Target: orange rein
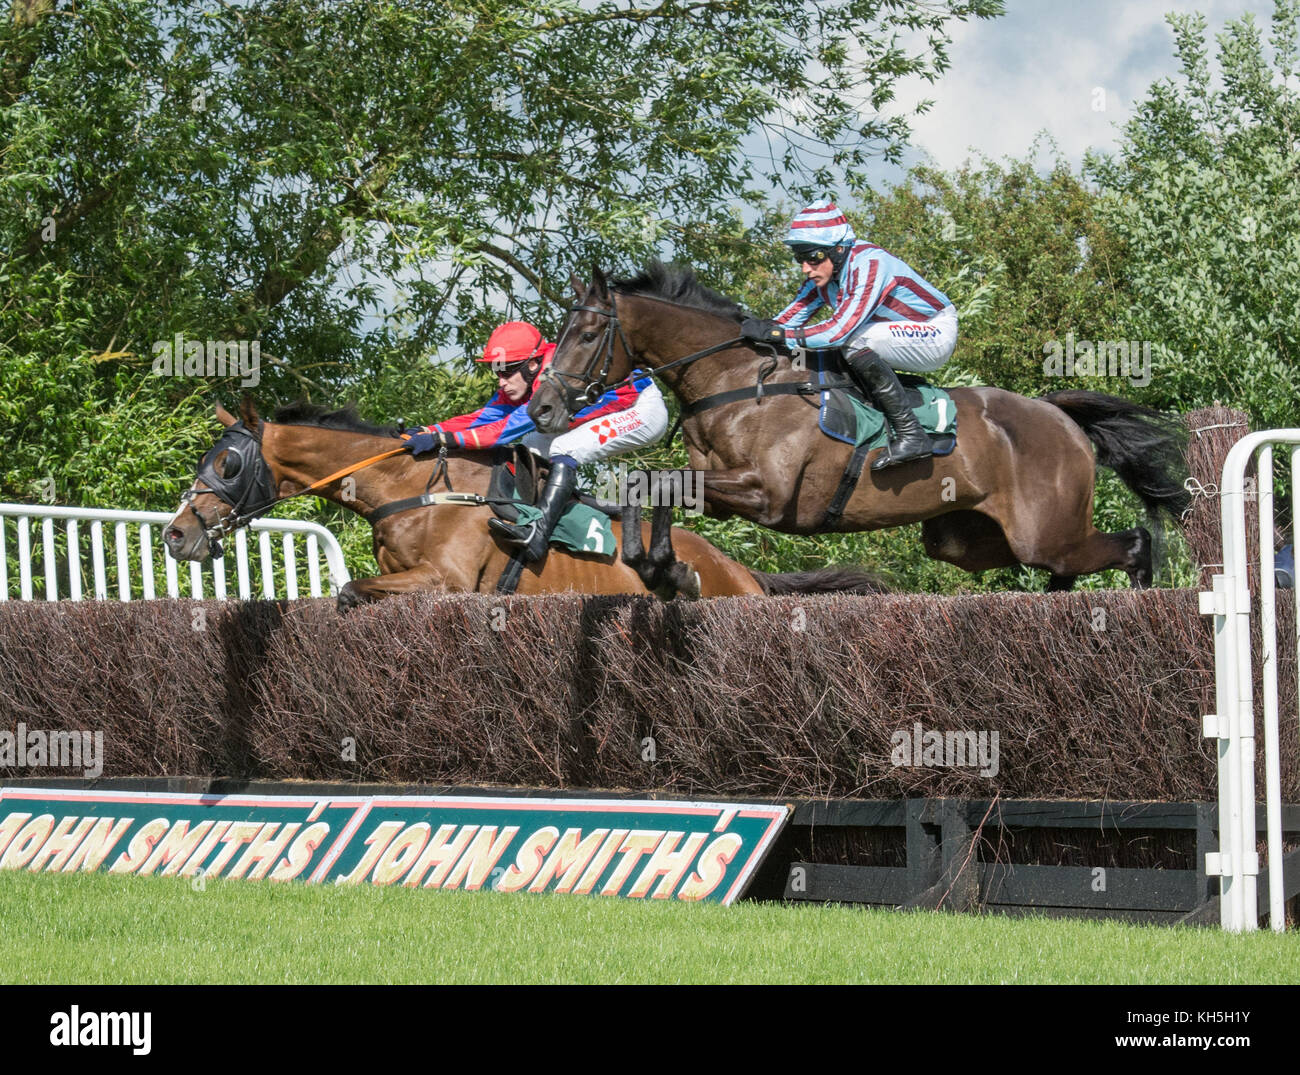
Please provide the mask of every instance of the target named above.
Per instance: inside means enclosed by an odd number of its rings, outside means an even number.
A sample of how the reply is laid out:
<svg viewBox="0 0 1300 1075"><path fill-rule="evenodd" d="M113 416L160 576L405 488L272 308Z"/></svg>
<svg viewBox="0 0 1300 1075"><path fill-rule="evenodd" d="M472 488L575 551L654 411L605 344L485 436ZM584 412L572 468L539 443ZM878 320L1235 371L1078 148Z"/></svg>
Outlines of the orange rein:
<svg viewBox="0 0 1300 1075"><path fill-rule="evenodd" d="M383 460L406 452L406 447L398 447L347 466L324 478L318 480L302 490L280 499L287 499L308 494L333 482ZM409 439L408 434L400 434L403 440Z"/></svg>

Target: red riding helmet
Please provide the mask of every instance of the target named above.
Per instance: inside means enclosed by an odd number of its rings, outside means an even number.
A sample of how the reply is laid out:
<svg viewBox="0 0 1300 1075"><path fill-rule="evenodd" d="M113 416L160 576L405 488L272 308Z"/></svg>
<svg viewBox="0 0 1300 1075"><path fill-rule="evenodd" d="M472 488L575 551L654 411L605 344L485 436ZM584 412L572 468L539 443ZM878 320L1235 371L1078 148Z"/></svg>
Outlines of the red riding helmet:
<svg viewBox="0 0 1300 1075"><path fill-rule="evenodd" d="M528 322L513 321L500 325L491 335L479 362L492 363L496 366L505 366L543 356L546 346L541 331Z"/></svg>

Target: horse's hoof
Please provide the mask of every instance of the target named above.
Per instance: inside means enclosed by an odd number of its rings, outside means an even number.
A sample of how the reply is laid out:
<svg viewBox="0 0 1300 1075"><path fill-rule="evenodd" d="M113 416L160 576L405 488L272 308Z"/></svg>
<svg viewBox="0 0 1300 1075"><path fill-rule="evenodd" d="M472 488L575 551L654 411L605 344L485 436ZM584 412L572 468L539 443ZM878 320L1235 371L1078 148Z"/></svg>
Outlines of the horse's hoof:
<svg viewBox="0 0 1300 1075"><path fill-rule="evenodd" d="M701 591L701 580L697 571L688 564L678 561L669 570L669 579L676 590L677 594L687 599L699 599Z"/></svg>
<svg viewBox="0 0 1300 1075"><path fill-rule="evenodd" d="M350 581L341 588L336 599L336 606L339 613L344 613L364 603L364 599L355 587L354 583Z"/></svg>
<svg viewBox="0 0 1300 1075"><path fill-rule="evenodd" d="M1133 533L1133 537L1130 547L1130 556L1134 566L1128 571L1131 587L1135 589L1149 589L1153 584L1153 568L1152 539L1150 533L1143 527L1135 527Z"/></svg>

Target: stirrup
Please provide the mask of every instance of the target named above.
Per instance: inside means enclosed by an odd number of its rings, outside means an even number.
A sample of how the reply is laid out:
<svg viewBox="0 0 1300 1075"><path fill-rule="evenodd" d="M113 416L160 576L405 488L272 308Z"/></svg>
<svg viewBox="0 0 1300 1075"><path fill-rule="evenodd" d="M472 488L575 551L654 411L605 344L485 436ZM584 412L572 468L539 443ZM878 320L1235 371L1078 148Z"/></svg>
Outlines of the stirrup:
<svg viewBox="0 0 1300 1075"><path fill-rule="evenodd" d="M525 554L524 558L530 562L541 558L547 551L548 538L541 530L540 520L522 526L508 523L498 518L493 518L488 520L490 529L501 536L506 543L519 549Z"/></svg>
<svg viewBox="0 0 1300 1075"><path fill-rule="evenodd" d="M523 525L511 525L497 519L489 519L489 526L507 541L521 549L525 559L531 562L546 556L550 539L564 512L576 485L577 463L566 463L567 457L552 459L552 469L537 506L541 513L540 519Z"/></svg>
<svg viewBox="0 0 1300 1075"><path fill-rule="evenodd" d="M501 536L508 544L526 544L536 529L536 521L526 524L513 524L499 518L493 517L488 520L489 528Z"/></svg>
<svg viewBox="0 0 1300 1075"><path fill-rule="evenodd" d="M871 470L876 471L933 456L932 445L928 436L922 431L918 437L903 437L889 441L881 455L871 463Z"/></svg>

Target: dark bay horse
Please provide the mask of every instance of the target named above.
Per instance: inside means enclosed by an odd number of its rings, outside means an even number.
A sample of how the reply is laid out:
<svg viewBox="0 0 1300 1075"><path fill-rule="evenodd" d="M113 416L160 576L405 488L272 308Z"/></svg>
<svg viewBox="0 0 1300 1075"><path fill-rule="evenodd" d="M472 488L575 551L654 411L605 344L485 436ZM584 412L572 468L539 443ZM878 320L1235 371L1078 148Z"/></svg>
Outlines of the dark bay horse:
<svg viewBox="0 0 1300 1075"><path fill-rule="evenodd" d="M231 530L261 511L253 510L300 492L350 464L387 452L399 445L397 428L375 426L361 420L349 407L337 412L301 404L276 411L275 421L262 421L250 401L245 400L238 419L218 405L215 413L227 430L247 430L212 458L208 482L197 482L163 533L164 542L174 559L202 561L213 555L219 524ZM348 582L338 596L340 608L414 591L492 592L510 557L486 525L491 507L441 504L391 514L374 523L373 548L381 575ZM672 528L671 551L698 574L699 597L778 593L870 592L881 588L868 573L845 568L777 576L748 570L690 530ZM617 557L552 549L546 557L524 568L517 593L647 594L640 573ZM437 462L401 452L313 491L368 518L381 506L425 493ZM487 495L494 454L486 451L448 452L445 475L440 475L433 489ZM622 549L622 525L613 519L614 532ZM648 522L641 538L650 539Z"/></svg>
<svg viewBox="0 0 1300 1075"><path fill-rule="evenodd" d="M697 282L692 271L653 263L638 276L609 283L598 268L590 286L573 277L577 301L563 327L555 356L529 406L529 414L544 433L563 430L568 416L598 386L618 382L636 368L664 371L659 375L685 406L729 390L749 389L745 397L686 417L682 427L691 467L703 472L705 511L720 518L737 515L778 531L800 534L881 529L921 521L926 554L973 572L1021 564L1048 569L1051 589L1068 589L1079 575L1115 568L1125 570L1134 586L1150 586L1152 576L1151 536L1144 527L1108 534L1092 526L1095 465L1110 466L1153 514L1163 510L1178 519L1189 500L1176 475L1183 468L1178 419L1110 395L1065 390L1035 400L993 387L952 388L959 434L954 452L874 472L865 469L840 518L828 523L827 513L853 449L820 433L816 420L818 393L756 396L760 368L775 366L765 385L809 380L782 349L776 362L769 351L739 340L742 307ZM699 360L679 361L714 349Z"/></svg>

